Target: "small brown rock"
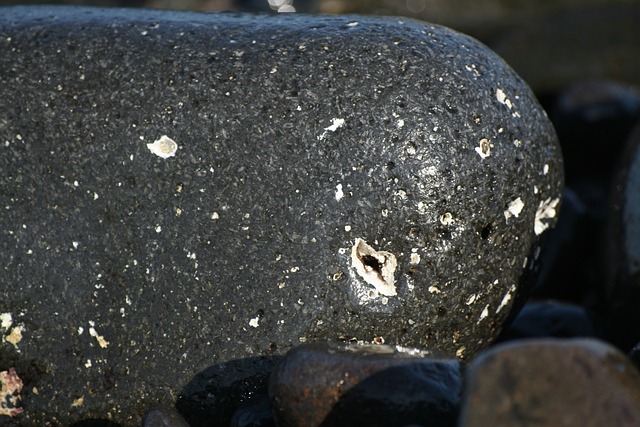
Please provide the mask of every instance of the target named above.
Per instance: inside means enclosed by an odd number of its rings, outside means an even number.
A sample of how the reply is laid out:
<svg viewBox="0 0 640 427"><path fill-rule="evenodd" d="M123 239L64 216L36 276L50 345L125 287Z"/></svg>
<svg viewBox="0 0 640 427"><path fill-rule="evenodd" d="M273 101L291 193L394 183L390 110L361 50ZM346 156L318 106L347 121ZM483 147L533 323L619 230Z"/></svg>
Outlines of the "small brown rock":
<svg viewBox="0 0 640 427"><path fill-rule="evenodd" d="M463 403L459 427L498 426L502 427L569 426L640 426L640 374L624 355L606 343L591 339L560 340L552 339L541 339L497 346L478 357L471 366L467 374L467 387Z"/></svg>
<svg viewBox="0 0 640 427"><path fill-rule="evenodd" d="M432 426L454 426L462 385L461 365L458 360L441 356L431 352L384 345L325 343L315 343L298 347L289 352L277 365L270 378L269 392L275 419L280 427L308 426L403 426L417 423Z"/></svg>

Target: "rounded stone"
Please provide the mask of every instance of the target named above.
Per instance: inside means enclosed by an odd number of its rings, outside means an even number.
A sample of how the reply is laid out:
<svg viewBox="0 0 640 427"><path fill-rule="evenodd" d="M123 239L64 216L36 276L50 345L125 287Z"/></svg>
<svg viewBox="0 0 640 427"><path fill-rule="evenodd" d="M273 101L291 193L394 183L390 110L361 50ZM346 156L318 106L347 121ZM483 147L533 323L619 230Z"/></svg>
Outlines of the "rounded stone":
<svg viewBox="0 0 640 427"><path fill-rule="evenodd" d="M465 391L458 427L490 426L521 427L526 419L527 426L598 426L611 425L632 427L640 424L640 374L626 356L610 345L594 339L557 340L549 338L510 343L496 346L477 357L466 372Z"/></svg>
<svg viewBox="0 0 640 427"><path fill-rule="evenodd" d="M433 426L450 426L455 425L462 387L462 365L457 359L431 352L414 349L371 344L325 343L315 343L300 346L292 350L279 361L271 375L269 383L269 393L275 418L278 426L285 427L353 426L358 425L382 426L419 424Z"/></svg>
<svg viewBox="0 0 640 427"><path fill-rule="evenodd" d="M158 406L148 410L143 418L141 426L144 427L190 427L184 419L175 409L167 407Z"/></svg>
<svg viewBox="0 0 640 427"><path fill-rule="evenodd" d="M7 274L0 275L0 312L13 316L4 333L14 341L0 351L0 360L11 366L40 367L28 384L41 392L25 394L26 420L37 423L54 413L64 421L110 413L124 422L139 421L145 409L158 402L168 404L194 375L213 364L284 353L304 341L353 339L435 349L469 359L497 336L525 293L540 259L543 233L555 223L562 184L562 161L553 128L528 87L502 60L477 41L443 27L401 18L218 15L112 9L15 7L0 13L0 189L1 262Z"/></svg>
<svg viewBox="0 0 640 427"><path fill-rule="evenodd" d="M518 339L549 337L560 338L595 337L596 331L594 316L581 306L555 301L532 301L525 304L513 321L501 334L500 340L508 341Z"/></svg>

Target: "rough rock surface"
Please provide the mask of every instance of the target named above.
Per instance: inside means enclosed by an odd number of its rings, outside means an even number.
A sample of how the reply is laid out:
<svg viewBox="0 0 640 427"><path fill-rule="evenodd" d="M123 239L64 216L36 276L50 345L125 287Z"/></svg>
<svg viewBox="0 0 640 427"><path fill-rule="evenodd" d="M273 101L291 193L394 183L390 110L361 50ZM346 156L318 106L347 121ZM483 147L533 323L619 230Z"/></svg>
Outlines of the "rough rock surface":
<svg viewBox="0 0 640 427"><path fill-rule="evenodd" d="M211 15L147 11L16 7L0 12L0 265L0 310L5 344L0 348L0 366L14 367L24 381L22 425L62 424L98 416L127 425L137 424L151 403L171 404L193 376L215 364L283 353L304 341L355 339L430 348L469 359L495 338L522 297L537 266L542 234L555 223L562 182L562 163L554 131L529 89L504 62L476 41L441 27L404 19L341 17Z"/></svg>
<svg viewBox="0 0 640 427"><path fill-rule="evenodd" d="M556 340L552 339L540 339L499 345L480 355L472 364L468 371L459 427L492 426L511 427L560 426L599 426L612 425L629 427L640 425L640 374L626 356L606 343L591 339Z"/></svg>
<svg viewBox="0 0 640 427"><path fill-rule="evenodd" d="M462 365L458 360L429 352L385 345L336 343L315 343L300 346L289 352L276 366L269 380L269 393L275 418L280 427L352 426L357 425L381 426L427 425L435 427L455 426L462 387Z"/></svg>

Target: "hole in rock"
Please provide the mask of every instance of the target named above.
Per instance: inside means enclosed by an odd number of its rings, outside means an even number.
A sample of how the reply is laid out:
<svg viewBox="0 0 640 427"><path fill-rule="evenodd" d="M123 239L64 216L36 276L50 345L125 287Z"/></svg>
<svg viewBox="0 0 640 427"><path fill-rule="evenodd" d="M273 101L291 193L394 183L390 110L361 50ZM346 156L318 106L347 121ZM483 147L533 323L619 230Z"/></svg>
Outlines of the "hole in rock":
<svg viewBox="0 0 640 427"><path fill-rule="evenodd" d="M366 267L367 266L368 266L378 273L381 273L382 265L378 260L378 259L370 255L365 255L362 257L362 261Z"/></svg>
<svg viewBox="0 0 640 427"><path fill-rule="evenodd" d="M371 285L381 294L385 296L396 296L395 278L394 276L397 265L396 257L392 253L384 251L378 251L367 244L364 240L357 238L352 248L351 259L352 266L361 278L367 283Z"/></svg>
<svg viewBox="0 0 640 427"><path fill-rule="evenodd" d="M480 234L481 238L486 240L487 239L489 238L492 232L492 226L491 224L487 224L481 231Z"/></svg>

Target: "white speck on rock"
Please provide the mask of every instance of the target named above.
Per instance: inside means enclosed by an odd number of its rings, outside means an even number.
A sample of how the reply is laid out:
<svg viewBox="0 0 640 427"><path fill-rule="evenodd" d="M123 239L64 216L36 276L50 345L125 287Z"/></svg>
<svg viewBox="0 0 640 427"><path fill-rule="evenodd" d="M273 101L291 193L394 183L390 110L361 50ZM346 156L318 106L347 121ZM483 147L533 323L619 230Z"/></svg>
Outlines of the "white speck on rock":
<svg viewBox="0 0 640 427"><path fill-rule="evenodd" d="M407 199L407 194L405 190L401 189L399 189L394 193L394 197L395 196L403 200Z"/></svg>
<svg viewBox="0 0 640 427"><path fill-rule="evenodd" d="M13 319L11 313L0 313L0 327L9 332L8 334L0 333L0 335L2 338L2 342L9 342L19 351L17 344L22 340L22 334L25 330L24 325L18 325L14 326Z"/></svg>
<svg viewBox="0 0 640 427"><path fill-rule="evenodd" d="M465 69L468 71L473 73L478 76L480 75L480 73L477 69L475 64L470 65L472 66L466 65L465 64Z"/></svg>
<svg viewBox="0 0 640 427"><path fill-rule="evenodd" d="M518 197L518 198L509 203L508 209L504 211L504 215L507 220L513 216L514 217L518 217L524 207L524 203L520 197Z"/></svg>
<svg viewBox="0 0 640 427"><path fill-rule="evenodd" d="M487 317L489 313L489 305L487 304L480 315L480 316L477 323L478 323Z"/></svg>
<svg viewBox="0 0 640 427"><path fill-rule="evenodd" d="M344 196L343 187L340 183L336 185L336 189L335 196L336 201L340 201Z"/></svg>
<svg viewBox="0 0 640 427"><path fill-rule="evenodd" d="M552 200L549 198L545 199L547 200L541 201L535 215L534 226L534 231L536 235L542 234L545 230L549 228L549 224L542 221L549 219L555 218L556 214L556 208L560 200L559 198Z"/></svg>
<svg viewBox="0 0 640 427"><path fill-rule="evenodd" d="M512 293L515 292L516 288L515 285L512 285L504 296L501 302L496 311L496 315L498 313L508 304L512 297Z"/></svg>
<svg viewBox="0 0 640 427"><path fill-rule="evenodd" d="M354 22L349 22L347 25L347 26L352 27L358 26L360 24L356 21L352 21Z"/></svg>
<svg viewBox="0 0 640 427"><path fill-rule="evenodd" d="M452 214L448 212L444 213L446 214L441 215L440 220L441 223L446 226L453 224L454 220Z"/></svg>
<svg viewBox="0 0 640 427"><path fill-rule="evenodd" d="M25 330L24 325L18 325L13 327L7 335L2 337L2 341L5 342L5 341L11 343L19 352L18 345L24 336L22 334Z"/></svg>
<svg viewBox="0 0 640 427"><path fill-rule="evenodd" d="M510 110L513 106L512 102L508 99L505 93L502 89L498 88L496 91L496 97L499 102L505 105L506 105Z"/></svg>
<svg viewBox="0 0 640 427"><path fill-rule="evenodd" d="M259 325L259 316L256 317L251 319L250 318L249 325L255 328L257 328Z"/></svg>
<svg viewBox="0 0 640 427"><path fill-rule="evenodd" d="M547 164L546 163L543 167L543 175L547 175L550 169L549 165Z"/></svg>
<svg viewBox="0 0 640 427"><path fill-rule="evenodd" d="M94 327L93 326L89 328L89 334L96 339L101 348L106 348L109 344L109 342L105 340L103 336L98 334ZM95 322L90 322L91 325Z"/></svg>
<svg viewBox="0 0 640 427"><path fill-rule="evenodd" d="M341 118L333 118L332 120L332 124L324 129L324 131L321 135L317 137L318 140L322 140L326 137L328 132L334 132L345 124L345 120Z"/></svg>
<svg viewBox="0 0 640 427"><path fill-rule="evenodd" d="M410 258L410 262L412 265L416 265L420 263L421 259L420 255L417 253L411 253Z"/></svg>
<svg viewBox="0 0 640 427"><path fill-rule="evenodd" d="M396 257L392 253L384 251L377 251L360 238L356 238L351 254L352 266L361 278L367 283L373 286L381 295L388 296L393 296L397 295L394 275L397 265Z"/></svg>
<svg viewBox="0 0 640 427"><path fill-rule="evenodd" d="M439 287L434 286L430 286L428 289L429 292L433 294L439 294L443 292L438 288Z"/></svg>
<svg viewBox="0 0 640 427"><path fill-rule="evenodd" d="M404 127L405 123L406 122L402 119L399 119L397 122L397 128L400 129Z"/></svg>
<svg viewBox="0 0 640 427"><path fill-rule="evenodd" d="M1 313L0 316L0 326L4 329L8 329L12 326L13 322L12 316L11 313L6 312L8 313Z"/></svg>
<svg viewBox="0 0 640 427"><path fill-rule="evenodd" d="M484 159L490 156L491 154L491 149L492 145L487 138L482 138L479 143L479 147L475 147L475 151L479 154L482 159Z"/></svg>
<svg viewBox="0 0 640 427"><path fill-rule="evenodd" d="M148 149L154 154L164 159L175 156L178 147L177 143L167 136L163 135L160 139L156 140L153 144L147 144Z"/></svg>

